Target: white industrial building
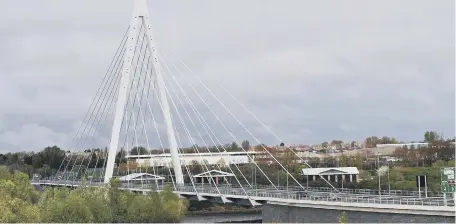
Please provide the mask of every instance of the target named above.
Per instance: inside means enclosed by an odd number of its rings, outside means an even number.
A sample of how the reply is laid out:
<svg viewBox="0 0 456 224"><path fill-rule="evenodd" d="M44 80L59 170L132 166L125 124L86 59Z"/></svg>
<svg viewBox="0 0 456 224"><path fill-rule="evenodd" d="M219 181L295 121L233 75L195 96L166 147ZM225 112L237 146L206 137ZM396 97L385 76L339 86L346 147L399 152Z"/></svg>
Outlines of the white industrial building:
<svg viewBox="0 0 456 224"><path fill-rule="evenodd" d="M216 152L212 153L190 153L178 154L182 165L191 165L195 160L200 164L205 163L208 165L215 165L223 160L224 165L235 164L246 164L250 162L248 154L252 157L258 152ZM172 161L171 156L168 152L167 154L143 155L127 155L126 158L131 161L135 161L139 165L160 167L161 166L165 166L172 167Z"/></svg>
<svg viewBox="0 0 456 224"><path fill-rule="evenodd" d="M413 147L413 148L417 149L430 146L429 145L429 143L403 143L399 144L377 144L376 147L379 148L395 147L397 148L407 146L405 147L409 148L409 149Z"/></svg>

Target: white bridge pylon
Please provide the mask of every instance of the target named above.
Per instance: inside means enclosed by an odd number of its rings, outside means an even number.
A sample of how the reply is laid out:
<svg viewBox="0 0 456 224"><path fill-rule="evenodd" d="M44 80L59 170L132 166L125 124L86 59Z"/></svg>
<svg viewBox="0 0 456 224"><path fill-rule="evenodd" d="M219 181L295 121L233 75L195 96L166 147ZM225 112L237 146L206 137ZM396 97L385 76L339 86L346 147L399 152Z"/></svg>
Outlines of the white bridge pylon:
<svg viewBox="0 0 456 224"><path fill-rule="evenodd" d="M257 197L257 174L261 176L260 184L267 184L267 188L281 195L286 187L298 187L303 190L308 190L298 176L299 172L288 172L289 164L281 164L285 159L281 153L274 154L274 149L262 144L266 137L257 138L233 112L232 105L228 106L206 85L202 79L187 66L173 50L169 49L177 62L184 66L185 74L173 63L167 63L160 51L156 47L156 42L163 43L153 38L146 0L135 0L132 19L115 55L81 125L76 134L76 149L85 149L83 154L69 151L53 178L53 183L77 186L86 184L86 179L92 186L104 186L114 177L123 176L121 184L125 189L148 188L162 189L172 183L174 191L203 200L221 199L222 203L230 203L240 199L249 201L251 205L258 204L253 196ZM249 115L257 121L278 142L283 142L269 127L262 122L226 89L216 81L217 89L222 90ZM242 153L243 161L239 163L225 160L231 153L226 145L227 141L235 142L234 151ZM301 161L311 167L296 151L285 145L287 155L286 160ZM105 143L103 137L108 134L104 124L112 124L109 147L103 150ZM231 175L220 182L217 176L211 173L224 170ZM246 147L232 130L238 130L247 134L243 139L248 139ZM163 180L160 187L158 181L134 179L146 175ZM223 163L212 161L210 165L204 158L205 154L214 158L220 156ZM162 142L162 118L166 132L168 144ZM249 140L255 141L255 152L249 152ZM145 124L154 125L156 136L152 135ZM208 174L208 183L197 175L202 172ZM325 177L320 176L334 191L338 192ZM160 149L164 154L152 159L152 154L157 154ZM171 161L164 159L168 150L171 155ZM234 200L230 200L234 194L243 196ZM183 153L195 153L184 159ZM159 110L154 110L154 103L158 103ZM96 147L91 150L86 148L89 144ZM207 109L206 113L200 113L200 109ZM195 83L188 79L192 77L196 78ZM211 99L206 100L202 91ZM221 116L217 113L225 113L229 116ZM213 130L209 124L217 125ZM140 162L140 158L151 158ZM258 162L263 158L269 162ZM213 107L221 106L220 111ZM232 121L222 121L228 118ZM220 130L224 133L214 133ZM179 75L170 70L174 69ZM151 121L146 119L150 115Z"/></svg>
<svg viewBox="0 0 456 224"><path fill-rule="evenodd" d="M108 183L113 176L114 165L116 155L119 145L119 139L126 106L133 60L135 52L136 43L140 33L139 27L144 27L145 38L147 42L148 50L152 58L152 65L156 76L158 91L158 95L160 100L161 108L164 118L167 131L167 135L174 171L176 185L184 185L184 179L178 153L178 148L172 122L170 110L165 90L163 77L162 76L155 43L148 15L148 8L145 0L135 0L134 3L133 16L130 25L127 42L127 46L125 49L123 69L121 75L121 79L119 87L114 118L111 135L104 179L104 183Z"/></svg>
<svg viewBox="0 0 456 224"><path fill-rule="evenodd" d="M136 0L132 19L101 84L76 134L75 153L68 150L58 170L45 185L58 186L92 186L105 187L113 176L119 177L123 190L149 191L163 189L172 183L174 192L193 200L212 200L225 203L249 203L254 206L265 201L281 201L290 199L319 200L322 192L316 192L299 178L299 163L303 162L307 167L312 168L296 151L284 146L287 154L275 153L261 142L266 138L257 138L239 119L232 111L231 105L227 106L174 52L173 57L188 70L185 74L172 62L172 66L180 74L178 78L172 72L169 64L156 48L149 21L148 10L145 0ZM211 156L230 157L229 148L225 144L229 138L234 144L235 154L241 153L246 160L224 164L206 162L201 152L206 151ZM223 90L248 114L252 117L278 142L284 142L269 127L262 122L226 89L218 83L217 89ZM152 103L157 103L163 116L164 124L167 133L168 143L166 150L154 114ZM249 135L242 138L255 141L255 153L249 152L250 147L240 143L233 130L239 130L231 125L238 125ZM324 194L330 193L328 200L345 193L335 188L326 178L318 174L332 189ZM109 148L105 149L106 123L112 124ZM227 112L230 116L222 116L227 119L232 118L231 122L222 121L216 112ZM157 136L151 135L146 125L153 123ZM215 133L208 123L213 123L225 133ZM217 171L225 170L225 179L219 182ZM185 152L193 155L188 155L191 163L187 163L186 159L181 162ZM209 102L200 95L201 91L208 93ZM163 154L152 159L152 150L156 155L161 148ZM171 155L171 165L166 157L168 148ZM312 190L319 197L306 197ZM152 121L145 122L148 111ZM222 111L212 109L218 105L222 106ZM199 109L208 109L208 113L200 113ZM195 77L197 82L189 81L188 77ZM149 137L158 139L152 139L154 146L150 145ZM182 169L185 169L185 181L190 183L185 184ZM129 137L131 123L133 132ZM184 142L185 134L189 142ZM257 182L257 176L261 176L261 180ZM342 193L336 195L331 192ZM127 112L130 106L132 111ZM288 167L294 171L289 172ZM118 163L117 169L113 168ZM215 118L212 122L210 117Z"/></svg>

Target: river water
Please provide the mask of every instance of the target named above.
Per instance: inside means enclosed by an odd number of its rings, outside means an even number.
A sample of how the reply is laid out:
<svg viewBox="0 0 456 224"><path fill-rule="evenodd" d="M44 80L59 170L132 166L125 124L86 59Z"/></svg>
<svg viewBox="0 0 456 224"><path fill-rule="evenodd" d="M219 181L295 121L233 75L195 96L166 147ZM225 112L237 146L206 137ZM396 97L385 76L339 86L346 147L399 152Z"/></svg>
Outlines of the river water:
<svg viewBox="0 0 456 224"><path fill-rule="evenodd" d="M262 216L261 212L258 212L254 213L243 213L211 214L190 214L186 216L182 222L183 223L244 223L261 223L262 217Z"/></svg>

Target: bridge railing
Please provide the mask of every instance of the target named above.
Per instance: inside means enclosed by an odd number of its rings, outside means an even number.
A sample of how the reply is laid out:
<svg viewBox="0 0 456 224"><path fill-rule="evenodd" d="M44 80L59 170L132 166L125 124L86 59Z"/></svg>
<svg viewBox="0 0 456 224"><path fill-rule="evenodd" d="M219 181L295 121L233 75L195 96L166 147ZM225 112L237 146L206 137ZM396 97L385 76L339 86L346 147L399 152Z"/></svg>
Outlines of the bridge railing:
<svg viewBox="0 0 456 224"><path fill-rule="evenodd" d="M358 203L381 204L392 204L403 205L426 206L454 206L454 203L450 203L442 199L432 200L426 200L414 198L390 198L392 197L387 198L377 197L373 198L371 197L363 198L359 197L341 196L328 196L302 195L297 194L293 195L287 195L285 199L303 200L322 201L335 202L354 203ZM284 196L274 195L263 195L266 197L271 197L281 198Z"/></svg>
<svg viewBox="0 0 456 224"><path fill-rule="evenodd" d="M246 191L249 197L258 198L263 198L262 201L266 198L270 198L293 200L329 201L337 202L358 203L381 204L390 204L424 206L454 206L454 204L447 200L446 201L441 198L424 198L398 197L371 195L357 196L346 194L339 194L323 192L285 192L253 190ZM198 193L203 194L223 195L227 197L232 196L245 196L245 192L238 188L226 189L220 188L218 189L207 187L206 188L197 188ZM179 191L184 192L194 192L193 188L191 189L187 186L179 188Z"/></svg>
<svg viewBox="0 0 456 224"><path fill-rule="evenodd" d="M425 192L412 191L394 190L387 190L361 189L337 188L337 192L335 189L326 187L306 187L302 188L297 186L275 186L275 188L271 186L265 185L260 185L248 186L242 186L246 190L268 190L289 191L315 191L322 192L354 194L369 195L377 195L406 196L415 197L424 196ZM125 187L147 189L156 188L156 185L152 183L137 183L130 182L120 184ZM41 180L37 180L32 182L47 183L66 184L81 185L83 181L77 180L63 180L59 181ZM226 185L217 185L217 187L221 189L228 188L240 188L242 187L237 185ZM194 184L198 188L211 187L211 184ZM86 185L103 185L103 183L95 182L85 181ZM159 183L159 188L160 188L166 185L172 185L172 183ZM442 193L435 194L435 193L431 195L434 197L443 197ZM193 188L193 185L184 185L192 188Z"/></svg>
<svg viewBox="0 0 456 224"><path fill-rule="evenodd" d="M431 206L454 206L454 200L445 200L439 197L422 198L405 195L396 194L384 195L373 194L375 191L359 189L348 189L351 191L341 192L337 193L326 188L308 188L304 190L301 188L279 188L277 189L266 186L255 186L242 188L230 185L218 185L217 188L208 184L196 184L195 186L191 185L176 186L175 191L184 194L208 194L212 196L239 197L250 197L259 200L279 199L294 200L329 201L337 202L358 203L387 204L412 205ZM122 188L134 191L141 191L146 189L155 190L162 190L168 183L159 184L121 183ZM79 186L83 183L80 181L62 181L58 182L48 181L40 181L37 183L57 185L56 184L71 186ZM93 186L99 186L103 183L98 183Z"/></svg>
<svg viewBox="0 0 456 224"><path fill-rule="evenodd" d="M306 187L302 188L298 186L277 186L273 187L268 185L258 185L250 186L242 186L245 189L265 189L269 190L274 189L286 191L301 191L306 190L313 191L326 192L330 192L337 193L335 192L354 194L384 195L411 196L419 196L420 192L423 196L424 192L413 191L393 190L381 190L381 191L373 189L360 189L340 188L336 188L337 190L327 187ZM79 180L63 180L59 181L45 180L34 180L33 182L45 183L68 184L80 185L83 182ZM123 185L140 188L147 188L155 186L155 184L151 183L146 184L129 182L131 183L121 183ZM217 185L218 188L241 188L239 185ZM103 183L97 182L85 181L87 185L103 185ZM196 187L212 186L209 184L195 184ZM433 194L433 196L442 198L443 194L439 193L437 194ZM172 183L159 183L159 186L168 185L172 185ZM188 184L184 186L194 186L189 184Z"/></svg>
<svg viewBox="0 0 456 224"><path fill-rule="evenodd" d="M425 192L412 191L394 190L385 190L361 189L338 188L335 191L333 188L323 187L306 187L302 188L297 186L278 186L274 187L266 185L256 185L252 186L241 186L246 190L266 190L289 191L299 191L297 192L306 191L326 192L333 193L339 193L367 195L382 195L399 196L420 197L420 193L424 198ZM156 188L155 184L126 183L122 185L132 187L145 189ZM216 187L220 189L231 188L242 188L238 185L234 185L222 184ZM195 184L195 188L202 188L215 187L209 184ZM440 194L433 194L434 197L443 197L443 194L439 193ZM194 192L193 185L184 185L187 187L191 187ZM158 184L161 185L173 185L170 183Z"/></svg>

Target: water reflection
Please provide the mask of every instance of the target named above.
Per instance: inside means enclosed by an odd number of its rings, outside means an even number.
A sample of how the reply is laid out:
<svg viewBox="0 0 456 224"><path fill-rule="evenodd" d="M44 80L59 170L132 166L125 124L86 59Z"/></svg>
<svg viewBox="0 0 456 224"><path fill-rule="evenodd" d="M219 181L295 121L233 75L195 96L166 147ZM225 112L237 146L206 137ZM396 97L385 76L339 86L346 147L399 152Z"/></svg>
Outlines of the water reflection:
<svg viewBox="0 0 456 224"><path fill-rule="evenodd" d="M205 214L191 215L187 215L182 222L183 223L228 223L226 222L239 223L248 221L257 223L255 222L261 223L262 216L261 213L231 213L229 214Z"/></svg>

